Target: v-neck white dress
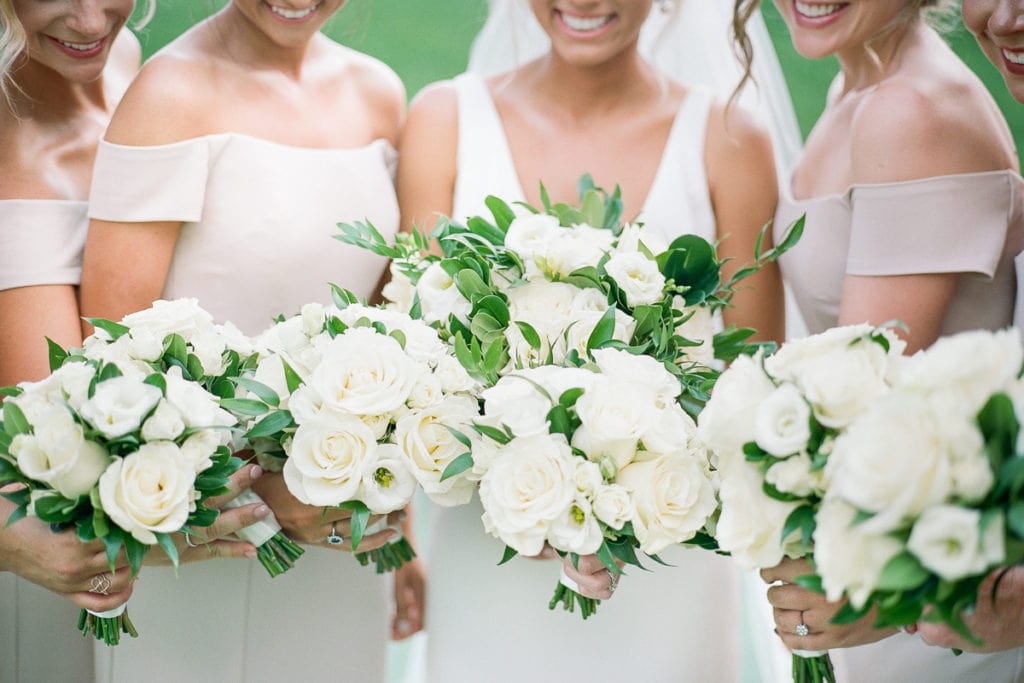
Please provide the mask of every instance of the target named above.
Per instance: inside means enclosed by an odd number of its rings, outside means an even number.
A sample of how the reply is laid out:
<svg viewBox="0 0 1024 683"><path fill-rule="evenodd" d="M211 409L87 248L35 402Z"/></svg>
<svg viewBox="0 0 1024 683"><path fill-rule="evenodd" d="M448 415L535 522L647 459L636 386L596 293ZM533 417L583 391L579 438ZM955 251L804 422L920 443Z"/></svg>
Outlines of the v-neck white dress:
<svg viewBox="0 0 1024 683"><path fill-rule="evenodd" d="M397 202L393 187L394 151L385 140L350 149L317 149L288 146L229 132L154 147L126 147L101 141L93 178L90 217L124 223L123 230L134 230L133 221L183 221L162 297L195 297L218 320L232 320L244 333L255 334L268 326L275 315L296 313L304 302L330 302L329 281L342 285L363 298L372 294L387 264L384 259L332 239L339 221L370 220L385 236L398 228ZM145 567L128 607L141 635L114 648L97 647L97 682L146 682L215 681L219 683L384 681L388 609L385 579L357 563L350 554L325 549L311 546L291 571L272 580L255 560L220 560L182 565L177 579L170 568Z"/></svg>
<svg viewBox="0 0 1024 683"><path fill-rule="evenodd" d="M484 532L478 500L465 507L433 510L435 518L429 553L427 675L428 683L598 681L737 681L740 666L738 574L728 560L703 551L671 548L660 556L676 567L657 567L651 574L631 568L612 599L601 604L597 615L584 622L578 614L546 609L559 575L559 561L517 558L498 568L504 545ZM703 90L692 90L678 113L640 220L667 240L687 231L715 240L715 226L703 164L705 128L712 97ZM457 218L487 213L483 201L489 193L510 201L525 199L499 117L483 79L472 73L455 78L459 116L458 169L453 212Z"/></svg>

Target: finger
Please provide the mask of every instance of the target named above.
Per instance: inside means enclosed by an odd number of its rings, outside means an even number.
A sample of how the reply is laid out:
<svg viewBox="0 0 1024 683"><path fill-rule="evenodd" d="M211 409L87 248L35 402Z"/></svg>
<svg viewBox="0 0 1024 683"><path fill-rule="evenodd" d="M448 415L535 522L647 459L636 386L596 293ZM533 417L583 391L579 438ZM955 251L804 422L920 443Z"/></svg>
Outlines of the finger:
<svg viewBox="0 0 1024 683"><path fill-rule="evenodd" d="M773 610L773 614L776 626L779 631L795 635L799 635L799 631L798 626L802 624L807 628L807 635L820 633L821 629L814 628L811 624L814 620L810 613L793 610L783 610L777 608Z"/></svg>
<svg viewBox="0 0 1024 683"><path fill-rule="evenodd" d="M404 588L396 593L396 611L392 623L392 640L402 640L407 638L422 629L422 612L416 597L416 591L411 588Z"/></svg>
<svg viewBox="0 0 1024 683"><path fill-rule="evenodd" d="M379 548L396 539L399 537L399 533L393 529L386 529L382 531L362 538L356 550L358 552L367 552ZM331 546L340 549L347 549L351 550L351 536L345 538L345 543L340 546Z"/></svg>
<svg viewBox="0 0 1024 683"><path fill-rule="evenodd" d="M120 592L106 595L91 593L86 591L67 595L71 601L80 607L95 612L104 612L115 608L127 602L131 595L135 584L135 580L131 581L126 589Z"/></svg>
<svg viewBox="0 0 1024 683"><path fill-rule="evenodd" d="M223 504L235 498L242 492L250 488L254 482L258 480L263 474L262 468L255 464L250 464L244 466L229 477L228 484L229 492L221 495L208 498L205 503L207 508L221 508Z"/></svg>
<svg viewBox="0 0 1024 683"><path fill-rule="evenodd" d="M583 575L576 579L579 586L579 593L588 597L605 600L611 598L613 591L611 587L612 583L611 573L606 569L604 571L592 574Z"/></svg>
<svg viewBox="0 0 1024 683"><path fill-rule="evenodd" d="M800 636L779 630L778 633L784 644L791 650L803 650L822 651L827 650L836 644L829 637L823 634L809 634L806 636Z"/></svg>
<svg viewBox="0 0 1024 683"><path fill-rule="evenodd" d="M803 560L794 560L790 558L784 558L780 563L772 567L765 568L760 571L762 579L767 583L773 583L779 581L790 583L798 576L813 573L809 565Z"/></svg>
<svg viewBox="0 0 1024 683"><path fill-rule="evenodd" d="M194 539L193 543L213 540L226 537L242 529L266 518L270 513L270 508L263 502L224 510L222 510L214 522L208 527L195 529L198 538Z"/></svg>
<svg viewBox="0 0 1024 683"><path fill-rule="evenodd" d="M780 584L771 586L767 590L767 600L773 607L786 610L805 611L816 609L826 608L829 604L823 596L793 584Z"/></svg>
<svg viewBox="0 0 1024 683"><path fill-rule="evenodd" d="M595 555L585 555L579 557L578 563L576 565L576 569L582 574L592 574L600 572L606 568L603 562Z"/></svg>
<svg viewBox="0 0 1024 683"><path fill-rule="evenodd" d="M74 592L86 592L104 597L128 590L135 580L127 566L111 572L109 566L105 566L99 572L78 582L74 588Z"/></svg>
<svg viewBox="0 0 1024 683"><path fill-rule="evenodd" d="M189 549L185 555L187 560L199 560L221 558L252 559L257 558L257 548L252 543L222 539L216 539Z"/></svg>

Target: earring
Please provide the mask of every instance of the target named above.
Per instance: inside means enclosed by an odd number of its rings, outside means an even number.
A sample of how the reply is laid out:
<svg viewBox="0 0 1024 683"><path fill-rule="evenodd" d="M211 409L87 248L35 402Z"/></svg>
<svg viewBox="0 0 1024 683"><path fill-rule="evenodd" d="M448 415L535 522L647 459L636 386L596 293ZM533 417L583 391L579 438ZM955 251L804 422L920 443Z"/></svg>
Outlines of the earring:
<svg viewBox="0 0 1024 683"><path fill-rule="evenodd" d="M671 12L675 4L675 0L657 0L657 4L660 12L664 14Z"/></svg>

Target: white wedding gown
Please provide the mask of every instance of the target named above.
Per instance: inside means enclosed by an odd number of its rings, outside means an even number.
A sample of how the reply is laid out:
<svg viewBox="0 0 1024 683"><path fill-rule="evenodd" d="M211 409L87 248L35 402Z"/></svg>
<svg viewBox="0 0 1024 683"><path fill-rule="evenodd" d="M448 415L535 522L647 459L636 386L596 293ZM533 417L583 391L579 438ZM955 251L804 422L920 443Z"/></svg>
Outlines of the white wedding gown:
<svg viewBox="0 0 1024 683"><path fill-rule="evenodd" d="M660 556L675 567L651 565L651 574L631 567L612 601L602 602L597 615L584 622L578 614L546 609L559 575L559 561L518 558L498 568L504 545L484 532L478 500L465 507L436 509L429 554L427 676L428 683L551 681L680 681L736 681L739 675L740 606L737 572L729 560L705 551L673 547ZM686 98L673 125L659 168L639 218L653 232L670 241L681 227L714 241L715 225L703 164L704 132L712 97L706 90L692 89ZM509 201L524 199L498 114L482 79L473 73L455 78L459 116L458 167L453 214L458 218L487 213L483 200L490 193Z"/></svg>

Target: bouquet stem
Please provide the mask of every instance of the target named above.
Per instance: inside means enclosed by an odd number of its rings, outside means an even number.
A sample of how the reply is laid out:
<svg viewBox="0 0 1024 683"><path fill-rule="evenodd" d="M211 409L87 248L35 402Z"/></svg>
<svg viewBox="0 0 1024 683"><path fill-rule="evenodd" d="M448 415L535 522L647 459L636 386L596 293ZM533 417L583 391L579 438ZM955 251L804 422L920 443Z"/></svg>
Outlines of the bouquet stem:
<svg viewBox="0 0 1024 683"><path fill-rule="evenodd" d="M105 612L95 613L85 609L80 610L78 622L78 628L84 637L91 634L98 640L102 641L109 646L119 645L121 632L134 638L138 636L138 632L129 617L126 610L126 603L116 608Z"/></svg>
<svg viewBox="0 0 1024 683"><path fill-rule="evenodd" d="M416 557L416 553L406 538L402 537L381 547L370 551L353 553L355 557L362 566L367 566L372 560L375 564L376 574L381 574L398 569Z"/></svg>
<svg viewBox="0 0 1024 683"><path fill-rule="evenodd" d="M792 674L794 683L836 683L832 662L827 651L794 651L792 659Z"/></svg>
<svg viewBox="0 0 1024 683"><path fill-rule="evenodd" d="M236 532L237 536L243 540L251 543L257 547L257 558L271 577L279 576L293 567L296 560L304 553L304 549L286 537L272 512L268 517ZM237 507L263 501L256 493L246 490L227 503L225 507Z"/></svg>
<svg viewBox="0 0 1024 683"><path fill-rule="evenodd" d="M553 596L550 601L548 606L550 610L554 610L559 603L561 603L564 611L574 612L577 604L579 605L581 617L585 620L596 613L600 600L584 596L560 582L556 586Z"/></svg>

